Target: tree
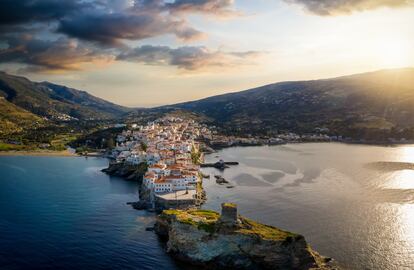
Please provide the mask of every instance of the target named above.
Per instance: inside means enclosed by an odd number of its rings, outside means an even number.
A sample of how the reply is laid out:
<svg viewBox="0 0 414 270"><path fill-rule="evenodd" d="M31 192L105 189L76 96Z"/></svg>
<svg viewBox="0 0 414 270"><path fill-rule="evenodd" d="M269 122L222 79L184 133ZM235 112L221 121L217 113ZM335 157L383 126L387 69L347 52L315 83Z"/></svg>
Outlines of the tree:
<svg viewBox="0 0 414 270"><path fill-rule="evenodd" d="M113 149L115 146L114 140L111 136L107 141L107 148L109 149Z"/></svg>
<svg viewBox="0 0 414 270"><path fill-rule="evenodd" d="M141 140L140 145L140 146L143 151L147 151L147 145L143 142Z"/></svg>

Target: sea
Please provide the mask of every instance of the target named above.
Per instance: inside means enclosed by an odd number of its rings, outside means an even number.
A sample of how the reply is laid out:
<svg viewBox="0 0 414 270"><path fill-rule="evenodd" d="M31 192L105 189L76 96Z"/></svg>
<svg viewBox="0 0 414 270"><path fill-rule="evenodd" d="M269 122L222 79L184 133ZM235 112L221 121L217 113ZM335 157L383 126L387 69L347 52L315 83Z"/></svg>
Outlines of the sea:
<svg viewBox="0 0 414 270"><path fill-rule="evenodd" d="M414 145L390 146L355 145L335 143L307 143L272 146L232 147L205 156L206 162L224 161L238 161L240 165L232 166L222 171L212 168L204 168L203 173L211 176L202 182L207 194L207 201L202 207L219 211L222 202L235 202L241 215L303 235L312 248L325 256L332 257L342 269L414 269L414 171L408 165L414 162ZM10 270L21 269L198 269L175 261L165 251L165 244L151 231L145 230L154 224L155 213L135 210L126 203L138 200L138 184L118 177L110 177L100 171L109 164L106 158L17 156L0 156L0 269ZM215 182L215 175L223 176L230 184L220 185Z"/></svg>

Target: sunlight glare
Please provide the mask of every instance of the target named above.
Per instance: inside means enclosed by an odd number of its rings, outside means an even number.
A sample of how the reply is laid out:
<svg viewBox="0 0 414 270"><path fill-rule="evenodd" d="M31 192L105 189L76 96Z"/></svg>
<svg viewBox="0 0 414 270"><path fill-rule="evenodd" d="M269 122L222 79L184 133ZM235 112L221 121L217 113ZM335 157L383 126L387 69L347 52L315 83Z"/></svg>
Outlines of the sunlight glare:
<svg viewBox="0 0 414 270"><path fill-rule="evenodd" d="M414 163L414 147L412 146L404 146L406 147L402 147L401 152L401 162L407 162Z"/></svg>
<svg viewBox="0 0 414 270"><path fill-rule="evenodd" d="M379 62L389 68L394 67L401 67L409 65L409 51L408 46L406 42L402 40L394 39L395 40L390 40L382 42L383 43L378 44L376 52Z"/></svg>

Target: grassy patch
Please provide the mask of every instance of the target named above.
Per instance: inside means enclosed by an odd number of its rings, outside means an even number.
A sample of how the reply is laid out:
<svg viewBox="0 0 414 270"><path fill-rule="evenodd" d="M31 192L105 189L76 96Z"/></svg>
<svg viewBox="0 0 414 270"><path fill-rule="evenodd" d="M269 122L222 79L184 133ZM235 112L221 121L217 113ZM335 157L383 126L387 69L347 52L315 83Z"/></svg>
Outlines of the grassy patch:
<svg viewBox="0 0 414 270"><path fill-rule="evenodd" d="M189 212L191 215L204 218L208 220L212 220L217 221L220 216L219 213L216 212L211 210L204 210L198 209L200 210L190 210Z"/></svg>
<svg viewBox="0 0 414 270"><path fill-rule="evenodd" d="M261 224L252 220L243 217L242 221L242 222L244 226L236 231L243 234L252 234L257 235L263 238L263 239L274 240L283 240L296 238L301 236L290 232L284 231L272 226Z"/></svg>
<svg viewBox="0 0 414 270"><path fill-rule="evenodd" d="M72 134L57 134L53 140L52 139L50 143L51 147L49 148L56 150L65 150L67 145L72 142L76 140L76 135Z"/></svg>
<svg viewBox="0 0 414 270"><path fill-rule="evenodd" d="M237 205L233 203L230 203L226 202L228 203L223 203L223 205L224 207L235 208L237 207Z"/></svg>
<svg viewBox="0 0 414 270"><path fill-rule="evenodd" d="M24 148L24 146L22 145L17 145L4 143L0 143L0 151L12 151L23 150Z"/></svg>
<svg viewBox="0 0 414 270"><path fill-rule="evenodd" d="M190 210L186 211L180 210L163 210L162 216L166 217L171 216L175 216L176 220L182 223L197 227L197 228L205 231L212 234L215 230L215 225L220 216L217 212L210 210L205 210L197 209L195 210Z"/></svg>
<svg viewBox="0 0 414 270"><path fill-rule="evenodd" d="M193 226L211 234L217 231L220 223L216 222L220 219L220 214L214 211L210 210L195 209L186 211L173 209L171 210L164 210L160 217L168 218L175 217L176 221ZM261 224L252 220L242 217L241 218L241 223L238 227L234 227L234 233L256 236L268 240L283 241L288 243L303 236L289 232L284 231L272 226Z"/></svg>

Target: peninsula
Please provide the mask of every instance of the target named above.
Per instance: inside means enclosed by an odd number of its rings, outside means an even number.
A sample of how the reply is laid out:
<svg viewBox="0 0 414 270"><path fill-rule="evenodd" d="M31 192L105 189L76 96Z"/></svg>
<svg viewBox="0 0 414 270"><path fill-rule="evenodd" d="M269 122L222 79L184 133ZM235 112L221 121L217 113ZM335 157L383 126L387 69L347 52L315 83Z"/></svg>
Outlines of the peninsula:
<svg viewBox="0 0 414 270"><path fill-rule="evenodd" d="M237 205L230 203L222 204L222 214L209 210L199 209L206 198L202 185L203 175L200 169L203 159L199 139L209 132L208 128L192 120L169 116L165 116L144 126L137 126L132 130L125 130L116 137L116 146L111 153L113 160L108 168L103 171L111 175L121 176L139 182L140 201L131 203L136 209L150 209L161 213L156 219L154 229L160 237L167 240L167 251L179 260L203 267L218 269L334 269L329 264L331 260L323 257L309 247L303 236L289 232L270 226L261 224L237 214ZM229 165L237 165L237 162L221 162L202 165L223 169ZM226 179L217 179L217 183L226 183Z"/></svg>
<svg viewBox="0 0 414 270"><path fill-rule="evenodd" d="M158 216L155 226L156 233L163 239L167 240L167 252L173 255L176 259L202 267L213 269L296 269L300 270L311 269L335 269L330 258L325 258L310 248L303 236L282 230L272 226L261 224L237 214L237 205L230 203L223 203L221 215L215 211L195 209L191 210L165 210Z"/></svg>
<svg viewBox="0 0 414 270"><path fill-rule="evenodd" d="M111 175L115 175L138 181L140 188L140 202L132 204L135 208L160 210L171 208L185 208L189 206L199 206L205 201L205 193L202 187L202 176L199 165L203 158L199 143L195 140L203 133L209 133L208 129L193 120L167 116L150 122L145 126L135 126L130 130L125 130L116 137L116 146L112 151L110 155L113 159L108 168L103 171Z"/></svg>

